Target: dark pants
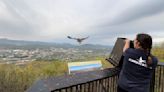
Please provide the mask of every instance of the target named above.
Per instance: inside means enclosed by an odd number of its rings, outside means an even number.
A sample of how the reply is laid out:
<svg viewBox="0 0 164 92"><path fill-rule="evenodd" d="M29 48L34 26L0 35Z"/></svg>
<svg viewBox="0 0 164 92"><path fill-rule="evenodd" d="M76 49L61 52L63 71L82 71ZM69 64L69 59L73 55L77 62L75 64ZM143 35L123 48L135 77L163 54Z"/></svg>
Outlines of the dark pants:
<svg viewBox="0 0 164 92"><path fill-rule="evenodd" d="M118 86L117 88L117 92L129 92L125 90Z"/></svg>

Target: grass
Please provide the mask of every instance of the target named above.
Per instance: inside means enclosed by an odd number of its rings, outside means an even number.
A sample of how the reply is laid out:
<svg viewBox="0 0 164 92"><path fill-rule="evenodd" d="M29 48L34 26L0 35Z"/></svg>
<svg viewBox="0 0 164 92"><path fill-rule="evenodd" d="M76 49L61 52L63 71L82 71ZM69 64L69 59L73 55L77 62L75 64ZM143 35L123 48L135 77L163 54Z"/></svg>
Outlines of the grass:
<svg viewBox="0 0 164 92"><path fill-rule="evenodd" d="M65 62L56 61L54 62L39 62L35 61L37 62L32 62L28 64L27 65L22 67L23 66L18 66L10 64L1 64L0 67L0 92L23 92L32 85L33 82L41 78L53 76L57 76L65 74L67 71L67 63Z"/></svg>
<svg viewBox="0 0 164 92"><path fill-rule="evenodd" d="M161 59L158 61L163 62L164 62L164 59Z"/></svg>

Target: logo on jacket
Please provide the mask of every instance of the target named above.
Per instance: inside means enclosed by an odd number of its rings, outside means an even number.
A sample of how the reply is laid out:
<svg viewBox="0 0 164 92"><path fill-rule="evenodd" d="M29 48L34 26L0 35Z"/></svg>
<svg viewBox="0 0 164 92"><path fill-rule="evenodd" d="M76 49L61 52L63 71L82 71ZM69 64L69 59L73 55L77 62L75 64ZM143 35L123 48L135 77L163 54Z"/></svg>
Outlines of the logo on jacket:
<svg viewBox="0 0 164 92"><path fill-rule="evenodd" d="M129 61L136 64L144 67L148 68L152 69L151 68L147 66L146 61L147 60L143 60L141 56L139 59L135 60L131 58L128 59Z"/></svg>
<svg viewBox="0 0 164 92"><path fill-rule="evenodd" d="M146 64L146 60L143 60L141 56L138 60L138 62L142 64Z"/></svg>

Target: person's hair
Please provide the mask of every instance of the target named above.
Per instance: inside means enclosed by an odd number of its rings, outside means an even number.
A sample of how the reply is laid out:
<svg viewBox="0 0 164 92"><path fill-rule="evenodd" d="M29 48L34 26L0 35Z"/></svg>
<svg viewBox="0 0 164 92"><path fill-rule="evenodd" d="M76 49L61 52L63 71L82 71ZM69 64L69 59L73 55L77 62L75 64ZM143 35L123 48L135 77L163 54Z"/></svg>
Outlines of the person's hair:
<svg viewBox="0 0 164 92"><path fill-rule="evenodd" d="M142 33L139 34L137 34L136 39L140 44L141 48L144 49L145 53L146 51L147 58L147 62L146 62L149 67L152 63L151 48L152 50L152 37L150 35Z"/></svg>

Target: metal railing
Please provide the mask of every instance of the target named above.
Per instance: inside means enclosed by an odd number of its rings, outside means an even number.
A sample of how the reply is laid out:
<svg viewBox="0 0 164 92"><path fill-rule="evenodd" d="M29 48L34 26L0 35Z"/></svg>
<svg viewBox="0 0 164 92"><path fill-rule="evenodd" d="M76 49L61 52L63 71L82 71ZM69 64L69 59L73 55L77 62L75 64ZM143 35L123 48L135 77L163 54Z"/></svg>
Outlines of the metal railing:
<svg viewBox="0 0 164 92"><path fill-rule="evenodd" d="M116 92L117 87L117 83L119 70L118 68L111 68L107 69L101 70L87 72L79 73L71 75L67 75L63 76L53 77L45 79L40 80L35 83L34 84L32 87L27 90L27 92Z"/></svg>
<svg viewBox="0 0 164 92"><path fill-rule="evenodd" d="M54 92L117 92L117 88L118 70L112 69L108 69L101 71L97 71L94 73L95 77L95 78L92 75L93 74L90 74L92 72L88 72L89 74L87 74L84 78L83 80L83 78L79 80L82 80L87 82L76 83L78 84L75 85L69 85L66 87L53 90L51 91ZM94 79L93 78L95 79L93 80L86 81L88 78L90 79ZM74 76L73 80L76 81L75 79L76 79ZM100 77L99 75L100 73ZM86 80L85 79L86 77Z"/></svg>
<svg viewBox="0 0 164 92"><path fill-rule="evenodd" d="M152 92L164 92L164 62L162 63L163 62L159 62L158 67L156 69L154 77L154 84L153 82L154 86L153 85L154 88Z"/></svg>
<svg viewBox="0 0 164 92"><path fill-rule="evenodd" d="M73 74L74 75L69 75L54 77L49 78L40 80L35 83L31 88L26 91L29 92L117 92L117 85L119 70L118 68L109 68L111 69L107 69L101 70L88 72ZM150 92L164 92L164 63L159 63L157 67L154 76L153 74L153 78L151 84Z"/></svg>

